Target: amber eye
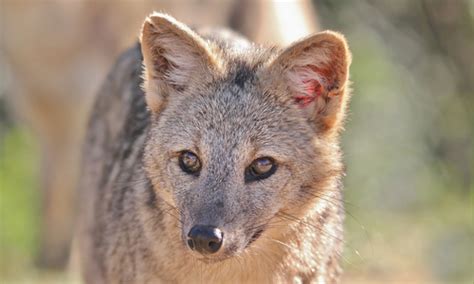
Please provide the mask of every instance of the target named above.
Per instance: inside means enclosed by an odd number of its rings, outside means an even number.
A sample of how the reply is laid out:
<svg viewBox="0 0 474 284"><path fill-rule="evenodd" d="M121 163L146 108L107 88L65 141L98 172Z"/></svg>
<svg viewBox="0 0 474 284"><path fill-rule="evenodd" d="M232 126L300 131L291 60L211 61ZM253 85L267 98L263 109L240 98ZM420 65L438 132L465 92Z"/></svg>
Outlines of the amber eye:
<svg viewBox="0 0 474 284"><path fill-rule="evenodd" d="M201 168L201 163L197 155L192 152L188 151L182 151L179 157L179 165L181 169L185 172L189 174L198 175Z"/></svg>
<svg viewBox="0 0 474 284"><path fill-rule="evenodd" d="M273 174L275 173L277 167L274 160L272 158L268 157L263 157L253 161L247 169L246 168L245 175L245 182L250 182L252 181L264 179L269 177Z"/></svg>

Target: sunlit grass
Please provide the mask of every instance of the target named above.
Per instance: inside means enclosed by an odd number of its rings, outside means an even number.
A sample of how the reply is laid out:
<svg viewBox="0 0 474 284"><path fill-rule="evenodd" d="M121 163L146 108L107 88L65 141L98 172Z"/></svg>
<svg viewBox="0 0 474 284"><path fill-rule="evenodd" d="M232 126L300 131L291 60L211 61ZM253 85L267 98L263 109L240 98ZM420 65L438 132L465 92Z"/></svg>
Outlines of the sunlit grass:
<svg viewBox="0 0 474 284"><path fill-rule="evenodd" d="M40 195L38 181L38 150L34 140L25 130L18 128L12 128L5 131L2 135L0 143L0 254L0 270L1 278L9 278L24 274L27 269L33 266L34 255L37 250L37 244L39 219L39 205Z"/></svg>

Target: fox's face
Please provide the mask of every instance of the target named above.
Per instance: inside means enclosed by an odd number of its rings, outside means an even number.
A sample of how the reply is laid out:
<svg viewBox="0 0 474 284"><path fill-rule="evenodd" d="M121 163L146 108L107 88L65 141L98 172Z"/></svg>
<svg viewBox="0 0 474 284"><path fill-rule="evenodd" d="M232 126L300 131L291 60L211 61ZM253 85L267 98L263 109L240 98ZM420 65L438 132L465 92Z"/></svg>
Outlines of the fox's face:
<svg viewBox="0 0 474 284"><path fill-rule="evenodd" d="M183 240L188 241L192 228L201 225L217 228L223 236L223 241L220 255L226 255L241 251L260 235L269 221L283 207L291 205L296 197L293 193L297 192L312 166L316 151L310 146L313 138L313 131L306 122L298 117L295 110L273 96L262 92L256 85L258 78L251 79L241 87L235 85L233 73L228 81L214 84L212 88L206 90L192 89L193 94L186 98L170 99L169 104L156 119L150 138L147 150L150 155L155 157L153 161L162 183L159 188L168 190L172 202L180 213ZM199 246L190 242L190 246ZM199 251L207 251L198 247Z"/></svg>
<svg viewBox="0 0 474 284"><path fill-rule="evenodd" d="M306 206L307 190L319 190L313 186L334 168L323 168L330 164L331 155L338 155L337 147L331 146L342 118L345 103L344 88L347 80L348 54L344 40L337 34L323 33L306 39L281 52L257 51L247 46L245 50L225 50L204 40L198 35L169 17L157 14L150 17L144 24L141 41L146 70L145 77L146 100L153 114L145 154L145 167L157 194L173 211L179 222L183 244L197 256L215 260L223 259L242 252L256 240L265 236L269 224L280 212Z"/></svg>

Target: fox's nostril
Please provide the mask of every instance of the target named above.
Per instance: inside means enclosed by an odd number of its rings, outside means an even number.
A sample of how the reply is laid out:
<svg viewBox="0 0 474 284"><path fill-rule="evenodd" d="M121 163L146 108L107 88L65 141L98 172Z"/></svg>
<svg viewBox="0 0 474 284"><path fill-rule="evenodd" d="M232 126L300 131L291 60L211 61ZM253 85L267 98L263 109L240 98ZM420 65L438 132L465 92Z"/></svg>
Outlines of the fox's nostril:
<svg viewBox="0 0 474 284"><path fill-rule="evenodd" d="M190 249L195 250L202 254L212 254L217 252L221 248L223 240L223 234L221 230L217 228L212 226L200 225L196 225L191 229L189 233L187 242Z"/></svg>
<svg viewBox="0 0 474 284"><path fill-rule="evenodd" d="M188 239L187 242L187 243L190 249L191 248L193 250L195 246L194 245L194 241L192 239Z"/></svg>
<svg viewBox="0 0 474 284"><path fill-rule="evenodd" d="M217 242L211 241L211 243L210 241L208 245L210 249L210 250L214 251L218 251L221 245L221 242Z"/></svg>

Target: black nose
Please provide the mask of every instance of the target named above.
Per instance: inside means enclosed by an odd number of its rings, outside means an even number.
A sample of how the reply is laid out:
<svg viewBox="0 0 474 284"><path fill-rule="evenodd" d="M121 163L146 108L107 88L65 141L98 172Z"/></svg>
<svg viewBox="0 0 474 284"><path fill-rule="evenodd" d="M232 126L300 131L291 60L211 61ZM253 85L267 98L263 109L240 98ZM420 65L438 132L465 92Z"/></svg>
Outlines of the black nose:
<svg viewBox="0 0 474 284"><path fill-rule="evenodd" d="M220 248L222 244L223 240L223 234L221 230L215 227L211 226L197 225L192 228L188 234L188 238L187 243L190 248L197 251L202 254L212 254L217 252Z"/></svg>

